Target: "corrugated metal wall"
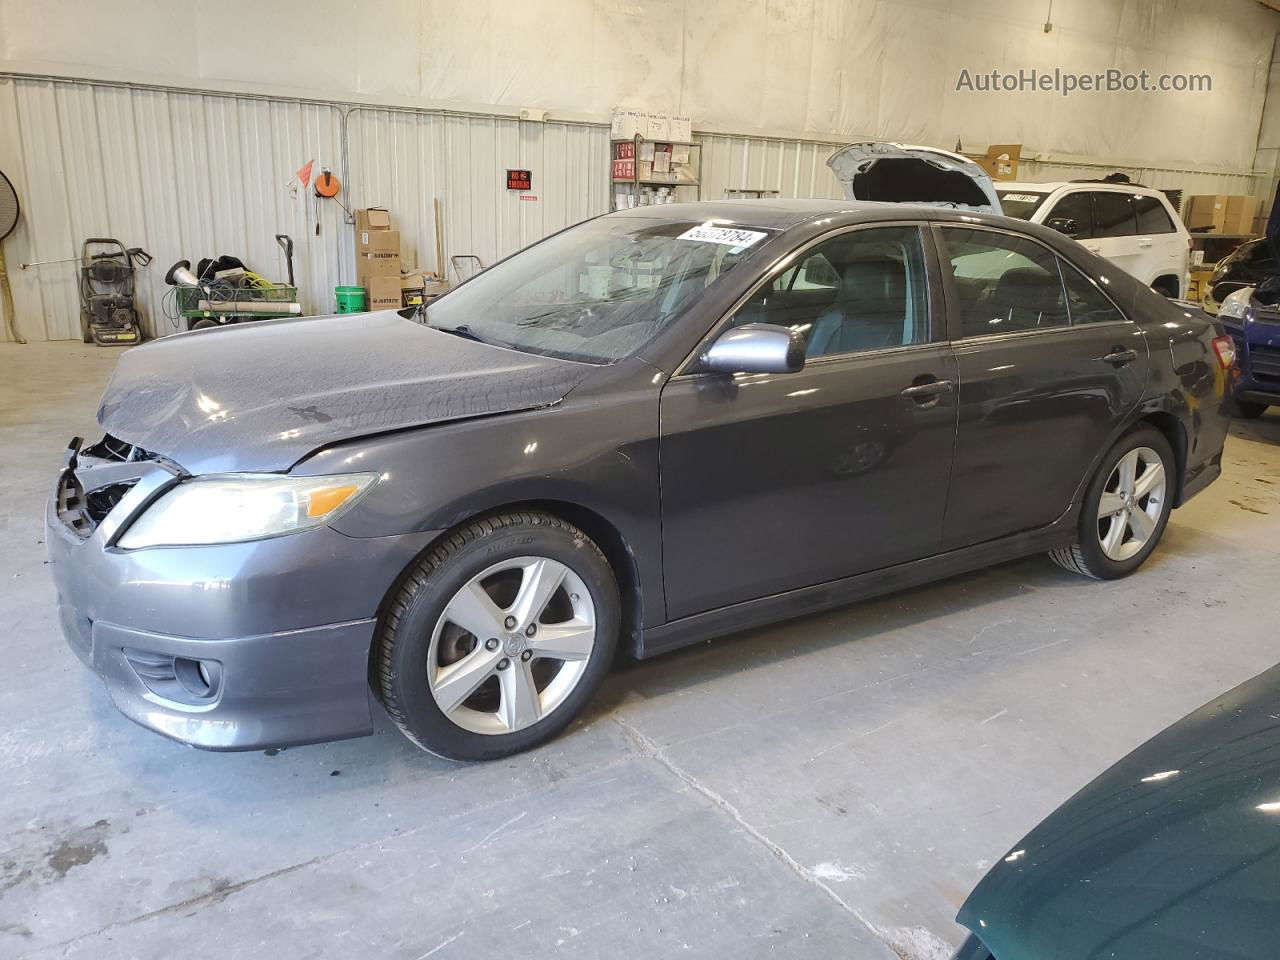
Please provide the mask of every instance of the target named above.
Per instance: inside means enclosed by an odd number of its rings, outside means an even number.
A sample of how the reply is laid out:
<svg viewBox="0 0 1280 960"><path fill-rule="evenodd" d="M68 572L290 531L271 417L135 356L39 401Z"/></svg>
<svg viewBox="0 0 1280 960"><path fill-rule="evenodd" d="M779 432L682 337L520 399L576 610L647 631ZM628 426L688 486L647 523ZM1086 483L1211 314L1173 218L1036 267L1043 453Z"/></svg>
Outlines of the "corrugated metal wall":
<svg viewBox="0 0 1280 960"><path fill-rule="evenodd" d="M21 262L76 256L83 237L112 236L151 252L155 262L139 271L138 298L150 332L159 336L176 329L164 315L165 271L176 260L231 253L271 279L284 280L286 264L273 236L288 233L295 240L295 272L305 313L332 311L334 285L354 282L352 235L341 208L329 201L317 205L306 191L285 189L296 168L310 158L339 171L344 105L199 94L87 83L0 78L0 168L15 182L24 215L6 247L21 334L32 340L79 337L75 263L19 269ZM445 255L476 253L487 265L548 233L608 209L608 128L601 125L524 123L506 118L358 108L349 114L350 176L340 199L350 208L382 203L392 209L401 232L406 264L435 269L434 198L442 201ZM535 170L533 201L504 190L507 167Z"/></svg>
<svg viewBox="0 0 1280 960"><path fill-rule="evenodd" d="M25 215L5 245L21 331L29 339L67 339L79 336L74 263L19 270L20 262L74 256L85 236L112 236L150 251L155 262L140 271L139 300L151 333L162 335L176 329L164 315L164 273L174 261L230 253L271 279L283 279L286 270L274 234L292 235L300 300L308 314L331 311L333 286L354 281L351 229L338 205L326 201L318 207L305 190L291 197L286 185L299 165L311 158L340 172L344 117L349 141L349 179L340 198L350 208L385 204L397 217L406 265L435 269L434 199L443 202L444 255L475 254L487 264L567 225L606 211L610 201L608 128L602 125L522 122L505 117L362 107L89 83L0 77L0 168L15 182ZM770 189L785 197L838 197L840 189L824 163L839 143L702 134L702 199L720 199L729 189ZM1135 180L1194 193L1250 193L1258 186L1251 176L1131 168ZM1103 176L1115 167L1028 163L1021 174L1031 181ZM535 201L504 190L506 168L533 169Z"/></svg>
<svg viewBox="0 0 1280 960"><path fill-rule="evenodd" d="M729 189L777 190L780 197L840 197L840 188L826 165L827 158L844 144L834 142L777 140L737 136L703 135L702 199L720 199ZM1039 162L1032 160L1021 163L1019 178L1039 182L1104 177L1116 171L1126 172L1134 181L1158 188L1181 188L1185 195L1221 193L1232 194L1251 194L1260 186L1258 178L1249 174L1229 174L1100 164Z"/></svg>

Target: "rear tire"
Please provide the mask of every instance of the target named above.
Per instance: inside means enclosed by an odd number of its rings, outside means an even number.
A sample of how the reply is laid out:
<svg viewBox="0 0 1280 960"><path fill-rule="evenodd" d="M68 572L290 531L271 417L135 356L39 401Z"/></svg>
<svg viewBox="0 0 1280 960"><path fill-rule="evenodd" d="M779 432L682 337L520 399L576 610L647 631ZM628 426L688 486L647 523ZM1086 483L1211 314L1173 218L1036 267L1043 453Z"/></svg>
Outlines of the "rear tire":
<svg viewBox="0 0 1280 960"><path fill-rule="evenodd" d="M1235 418L1249 420L1256 419L1262 416L1269 407L1265 404L1234 400L1232 412Z"/></svg>
<svg viewBox="0 0 1280 960"><path fill-rule="evenodd" d="M556 516L538 511L493 514L461 526L446 536L408 571L381 620L375 643L373 670L374 687L389 715L408 739L433 754L456 760L489 760L527 750L561 733L591 698L611 665L618 640L620 607L617 583L604 554L582 531Z"/></svg>
<svg viewBox="0 0 1280 960"><path fill-rule="evenodd" d="M1108 452L1086 490L1078 524L1077 544L1051 551L1049 556L1062 568L1099 580L1117 579L1133 573L1155 549L1166 527L1174 495L1176 462L1168 441L1160 431L1150 426L1140 426L1124 435Z"/></svg>

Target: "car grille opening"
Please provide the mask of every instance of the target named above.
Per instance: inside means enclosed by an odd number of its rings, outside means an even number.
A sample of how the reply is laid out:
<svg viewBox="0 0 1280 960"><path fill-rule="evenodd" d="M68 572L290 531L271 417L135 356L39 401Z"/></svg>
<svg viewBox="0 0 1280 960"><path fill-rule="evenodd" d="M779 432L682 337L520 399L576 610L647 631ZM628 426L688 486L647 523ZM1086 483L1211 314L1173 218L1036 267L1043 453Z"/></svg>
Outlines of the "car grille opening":
<svg viewBox="0 0 1280 960"><path fill-rule="evenodd" d="M1257 345L1252 345L1249 351L1250 367L1254 375L1263 379L1280 381L1280 349L1276 348Z"/></svg>
<svg viewBox="0 0 1280 960"><path fill-rule="evenodd" d="M56 492L56 511L63 524L78 537L87 539L136 483L137 479L130 479L97 488L86 494L75 471L67 471L62 476ZM80 465L77 469L91 469L91 462L108 463L135 462L157 459L153 453L106 433L97 443L80 451L78 458Z"/></svg>

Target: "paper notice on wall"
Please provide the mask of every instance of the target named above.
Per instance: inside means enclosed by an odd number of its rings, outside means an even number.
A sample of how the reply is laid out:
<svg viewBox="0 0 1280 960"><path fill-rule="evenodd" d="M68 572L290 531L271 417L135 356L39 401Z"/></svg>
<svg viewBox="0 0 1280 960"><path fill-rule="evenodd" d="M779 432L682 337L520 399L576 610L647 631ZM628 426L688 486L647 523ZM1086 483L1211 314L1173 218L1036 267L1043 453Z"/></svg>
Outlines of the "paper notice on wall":
<svg viewBox="0 0 1280 960"><path fill-rule="evenodd" d="M727 245L739 249L750 247L768 235L764 232L731 228L717 227L703 224L690 229L680 235L678 239Z"/></svg>

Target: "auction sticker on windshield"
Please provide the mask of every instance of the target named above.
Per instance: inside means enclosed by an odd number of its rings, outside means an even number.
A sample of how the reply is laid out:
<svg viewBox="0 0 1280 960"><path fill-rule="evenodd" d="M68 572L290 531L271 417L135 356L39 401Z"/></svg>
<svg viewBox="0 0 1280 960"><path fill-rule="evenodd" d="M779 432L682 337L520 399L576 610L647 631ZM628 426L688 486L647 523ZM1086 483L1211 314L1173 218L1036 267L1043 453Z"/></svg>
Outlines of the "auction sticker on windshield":
<svg viewBox="0 0 1280 960"><path fill-rule="evenodd" d="M1034 194L1018 194L1011 193L1002 195L1002 199L1015 202L1025 202L1032 203L1037 202L1042 199L1042 195Z"/></svg>
<svg viewBox="0 0 1280 960"><path fill-rule="evenodd" d="M750 247L767 236L765 232L709 226L704 224L692 228L680 235L677 239L712 243L732 246L738 249Z"/></svg>

